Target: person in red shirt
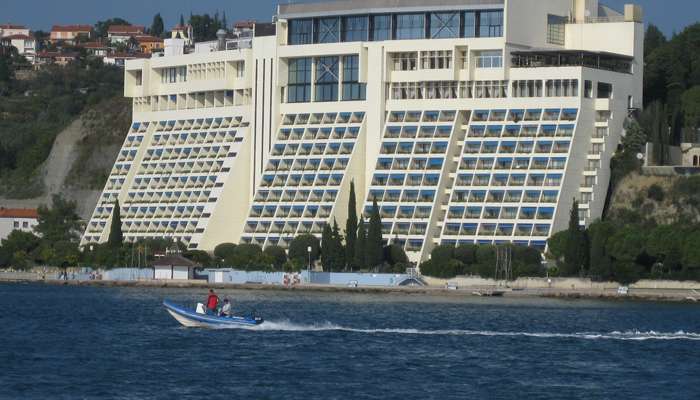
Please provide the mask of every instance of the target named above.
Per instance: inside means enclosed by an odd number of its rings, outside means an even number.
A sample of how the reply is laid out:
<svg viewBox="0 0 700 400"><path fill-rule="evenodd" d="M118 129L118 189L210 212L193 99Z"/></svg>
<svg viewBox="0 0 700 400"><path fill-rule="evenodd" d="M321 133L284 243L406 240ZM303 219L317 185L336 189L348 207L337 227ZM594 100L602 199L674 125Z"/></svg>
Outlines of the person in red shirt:
<svg viewBox="0 0 700 400"><path fill-rule="evenodd" d="M207 312L208 314L217 315L217 313L216 313L219 300L218 296L215 294L213 289L209 289L209 295L207 299Z"/></svg>

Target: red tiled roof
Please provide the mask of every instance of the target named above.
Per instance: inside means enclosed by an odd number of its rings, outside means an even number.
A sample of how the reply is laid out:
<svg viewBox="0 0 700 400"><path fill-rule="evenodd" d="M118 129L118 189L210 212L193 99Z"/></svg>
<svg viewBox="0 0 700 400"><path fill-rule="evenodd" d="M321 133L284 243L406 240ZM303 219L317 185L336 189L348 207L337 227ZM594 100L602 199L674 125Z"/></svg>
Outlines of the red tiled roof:
<svg viewBox="0 0 700 400"><path fill-rule="evenodd" d="M172 29L175 31L183 31L188 29L191 28L191 25L187 24L183 26L183 25L178 24Z"/></svg>
<svg viewBox="0 0 700 400"><path fill-rule="evenodd" d="M26 27L22 25L6 24L0 24L0 29L26 29Z"/></svg>
<svg viewBox="0 0 700 400"><path fill-rule="evenodd" d="M31 218L35 219L38 218L38 213L36 209L28 209L6 208L0 208L0 218Z"/></svg>
<svg viewBox="0 0 700 400"><path fill-rule="evenodd" d="M88 32L92 31L92 26L90 25L54 25L52 28L52 32Z"/></svg>
<svg viewBox="0 0 700 400"><path fill-rule="evenodd" d="M114 53L106 57L117 59L118 58L130 59L143 58L150 58L150 55L143 53Z"/></svg>
<svg viewBox="0 0 700 400"><path fill-rule="evenodd" d="M108 28L108 33L119 34L139 34L145 32L145 27L137 25L113 25Z"/></svg>
<svg viewBox="0 0 700 400"><path fill-rule="evenodd" d="M25 39L23 40L30 39L35 39L31 36L21 34L17 34L15 35L11 35L3 37L3 39L8 39L12 40L17 39Z"/></svg>
<svg viewBox="0 0 700 400"><path fill-rule="evenodd" d="M154 36L148 35L140 35L135 37L135 38L139 43L146 42L163 42L164 40L160 38Z"/></svg>
<svg viewBox="0 0 700 400"><path fill-rule="evenodd" d="M106 43L98 42L88 42L80 44L79 43L79 47L89 48L94 49L107 49L110 47L105 44Z"/></svg>
<svg viewBox="0 0 700 400"><path fill-rule="evenodd" d="M244 28L248 28L252 29L254 26L256 22L255 20L241 20L243 21L238 21L234 23L234 28L238 28L240 29Z"/></svg>

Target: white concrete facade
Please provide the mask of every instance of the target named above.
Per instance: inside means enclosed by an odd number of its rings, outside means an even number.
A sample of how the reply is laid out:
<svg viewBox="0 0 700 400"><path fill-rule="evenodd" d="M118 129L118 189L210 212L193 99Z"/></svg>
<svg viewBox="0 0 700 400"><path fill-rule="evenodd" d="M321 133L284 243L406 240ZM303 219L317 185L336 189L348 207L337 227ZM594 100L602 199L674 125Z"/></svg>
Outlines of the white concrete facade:
<svg viewBox="0 0 700 400"><path fill-rule="evenodd" d="M255 36L249 45L228 46L236 49L171 55L149 60L127 61L124 94L134 99L134 123L82 242L106 241L113 200L120 199L125 237L179 237L191 247L210 251L221 242L246 242L285 246L300 233L320 234L325 224L334 220L344 226L351 180L355 185L359 212L368 213L375 198L382 214L385 240L402 245L413 262L425 259L435 244L512 242L544 248L548 237L567 226L572 199L581 201L581 222L587 224L601 216L609 179L609 161L618 144L629 109L642 107L643 29L639 8L629 7L617 15L594 0L363 0L279 5L275 36Z"/></svg>

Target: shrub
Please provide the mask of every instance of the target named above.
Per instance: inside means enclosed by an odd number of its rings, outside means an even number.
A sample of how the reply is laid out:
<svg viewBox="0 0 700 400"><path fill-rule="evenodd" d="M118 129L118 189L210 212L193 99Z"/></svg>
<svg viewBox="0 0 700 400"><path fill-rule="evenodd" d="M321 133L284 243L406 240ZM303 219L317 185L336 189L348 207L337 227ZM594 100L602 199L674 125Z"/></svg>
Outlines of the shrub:
<svg viewBox="0 0 700 400"><path fill-rule="evenodd" d="M263 254L260 246L256 244L239 244L235 249L231 255L225 259L225 263L235 268L241 268L246 270L250 270L258 268L265 267L262 257Z"/></svg>
<svg viewBox="0 0 700 400"><path fill-rule="evenodd" d="M287 256L285 250L279 246L273 245L274 246L269 246L265 249L263 253L272 261L273 266L275 270L281 270L284 268L284 264L287 262Z"/></svg>
<svg viewBox="0 0 700 400"><path fill-rule="evenodd" d="M214 256L219 260L223 260L233 255L234 251L236 247L236 244L230 243L221 243L214 248Z"/></svg>
<svg viewBox="0 0 700 400"><path fill-rule="evenodd" d="M647 196L648 198L658 202L662 202L665 198L665 194L664 190L660 185L656 184L652 184L647 190Z"/></svg>
<svg viewBox="0 0 700 400"><path fill-rule="evenodd" d="M307 250L309 246L312 248L311 253L311 260L312 262L318 259L320 254L320 242L314 235L308 234L304 234L294 238L291 242L289 248L289 259L300 261L304 265L308 264L309 254Z"/></svg>

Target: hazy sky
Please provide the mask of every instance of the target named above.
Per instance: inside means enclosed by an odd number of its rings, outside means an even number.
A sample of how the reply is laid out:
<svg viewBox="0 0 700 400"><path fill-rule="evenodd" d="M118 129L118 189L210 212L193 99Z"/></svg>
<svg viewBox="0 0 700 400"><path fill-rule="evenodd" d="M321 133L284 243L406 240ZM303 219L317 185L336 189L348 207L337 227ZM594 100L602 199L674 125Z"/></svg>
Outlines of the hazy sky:
<svg viewBox="0 0 700 400"><path fill-rule="evenodd" d="M218 10L226 13L228 21L253 18L262 21L269 21L278 3L296 2L287 0L101 0L0 0L0 22L10 22L27 25L34 30L49 30L52 24L63 24L76 23L93 24L97 21L113 17L121 17L135 24L150 25L154 14L160 12L165 21L166 29L179 22L179 14L184 14L186 19L190 12L197 13L213 13ZM700 0L605 0L604 3L620 11L625 3L634 2L643 6L645 11L645 20L658 26L668 35L692 23L700 20Z"/></svg>

